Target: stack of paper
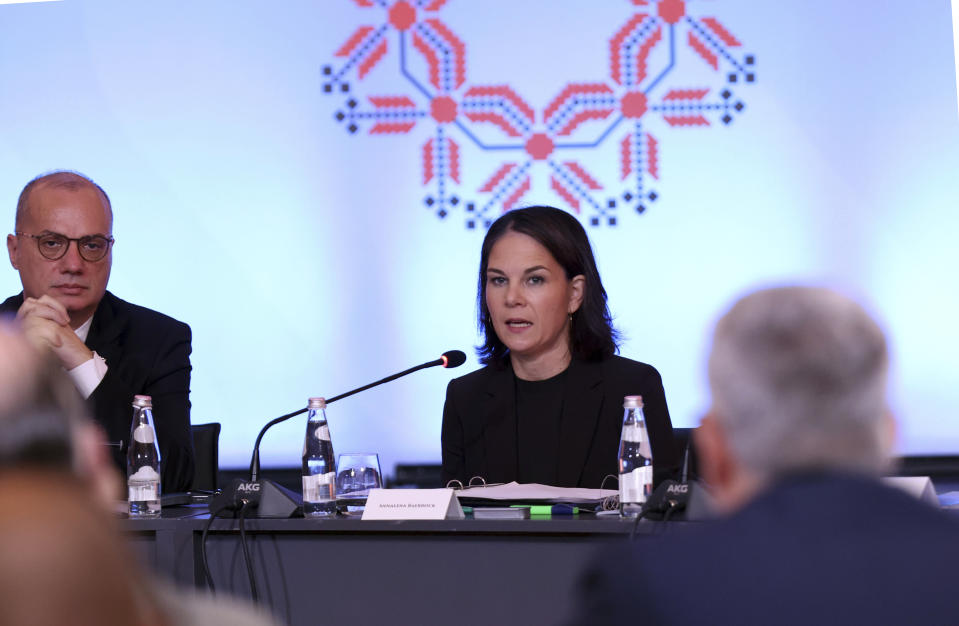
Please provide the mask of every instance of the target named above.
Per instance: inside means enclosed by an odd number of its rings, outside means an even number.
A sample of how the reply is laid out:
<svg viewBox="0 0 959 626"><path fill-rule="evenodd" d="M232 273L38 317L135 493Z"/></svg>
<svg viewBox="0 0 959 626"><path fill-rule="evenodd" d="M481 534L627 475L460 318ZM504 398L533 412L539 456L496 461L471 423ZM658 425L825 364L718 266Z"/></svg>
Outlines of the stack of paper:
<svg viewBox="0 0 959 626"><path fill-rule="evenodd" d="M613 498L618 496L618 490L575 488L565 488L532 483L522 484L512 482L507 484L484 486L475 486L455 491L458 499L462 505L479 506L508 503L563 503L583 506L589 508L603 508L604 503L610 502Z"/></svg>

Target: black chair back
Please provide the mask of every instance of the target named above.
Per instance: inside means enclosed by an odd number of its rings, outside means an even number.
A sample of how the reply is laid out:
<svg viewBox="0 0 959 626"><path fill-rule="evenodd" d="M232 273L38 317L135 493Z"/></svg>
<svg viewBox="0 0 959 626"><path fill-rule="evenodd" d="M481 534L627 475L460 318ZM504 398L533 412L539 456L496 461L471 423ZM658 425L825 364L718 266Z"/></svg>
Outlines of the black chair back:
<svg viewBox="0 0 959 626"><path fill-rule="evenodd" d="M695 428L674 428L673 429L674 440L678 450L680 461L680 476L676 477L683 482L697 480L699 476L697 457L694 443L693 442L693 432Z"/></svg>
<svg viewBox="0 0 959 626"><path fill-rule="evenodd" d="M195 474L191 491L215 491L218 487L218 474L219 470L218 455L218 443L221 427L221 423L215 423L195 424L191 426L195 456Z"/></svg>

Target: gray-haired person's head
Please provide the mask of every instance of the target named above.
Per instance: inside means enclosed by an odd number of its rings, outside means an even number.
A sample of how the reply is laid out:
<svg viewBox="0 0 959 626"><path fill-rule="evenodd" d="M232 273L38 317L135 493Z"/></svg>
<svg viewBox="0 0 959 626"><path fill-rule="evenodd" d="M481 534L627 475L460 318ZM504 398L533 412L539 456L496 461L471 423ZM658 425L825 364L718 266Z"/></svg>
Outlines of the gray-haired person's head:
<svg viewBox="0 0 959 626"><path fill-rule="evenodd" d="M879 326L861 306L844 295L828 289L812 287L783 287L758 291L739 300L717 324L708 367L714 414L722 425L733 453L744 467L763 479L806 470L833 469L872 473L881 472L887 461L890 442L889 413L886 398L888 352L885 337Z"/></svg>

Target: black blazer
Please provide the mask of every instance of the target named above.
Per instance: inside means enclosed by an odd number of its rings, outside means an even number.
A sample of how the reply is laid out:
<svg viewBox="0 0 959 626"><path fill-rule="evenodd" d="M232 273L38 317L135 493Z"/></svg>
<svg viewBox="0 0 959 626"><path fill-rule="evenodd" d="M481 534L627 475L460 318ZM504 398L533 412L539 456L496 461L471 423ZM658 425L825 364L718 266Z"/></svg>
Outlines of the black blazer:
<svg viewBox="0 0 959 626"><path fill-rule="evenodd" d="M106 360L108 372L88 400L88 405L97 422L105 429L109 441L129 442L134 394L152 395L155 426L161 455L162 489L166 493L189 490L194 472L194 456L190 426L190 403L189 396L190 374L191 332L189 326L155 311L125 302L107 291L94 314L86 345ZM16 312L23 303L23 293L5 300L0 307L0 312ZM125 454L117 452L114 459L122 472L126 472Z"/></svg>
<svg viewBox="0 0 959 626"><path fill-rule="evenodd" d="M698 624L774 625L845 625L956 624L959 618L956 600L956 569L959 558L959 519L874 480L835 474L796 476L780 482L728 519L680 525L665 533L638 537L633 544L622 543L600 550L580 580L579 603L571 624L618 624L637 620L662 626Z"/></svg>
<svg viewBox="0 0 959 626"><path fill-rule="evenodd" d="M558 486L600 488L606 475L618 476L617 461L623 414L623 398L627 395L643 395L644 411L653 451L655 482L672 476L678 471L679 461L660 375L652 366L620 357L614 356L600 362L571 361L566 378L566 393L560 428L560 456L564 461L559 470ZM448 386L444 409L441 439L444 483L455 478L465 485L473 476L480 476L490 483L510 482L518 479L514 375L510 366L500 369L491 365L451 381ZM617 483L611 480L606 483L606 488L615 488Z"/></svg>

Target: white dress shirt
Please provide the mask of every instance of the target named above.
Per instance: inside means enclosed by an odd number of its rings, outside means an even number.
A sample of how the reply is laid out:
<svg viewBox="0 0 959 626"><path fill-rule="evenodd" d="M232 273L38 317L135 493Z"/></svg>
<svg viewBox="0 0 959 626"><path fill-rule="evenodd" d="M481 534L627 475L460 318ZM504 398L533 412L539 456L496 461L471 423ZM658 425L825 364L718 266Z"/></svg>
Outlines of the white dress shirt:
<svg viewBox="0 0 959 626"><path fill-rule="evenodd" d="M94 351L92 358L67 371L83 398L87 399L101 382L108 370L105 360ZM92 323L92 316L75 330L76 335L85 343Z"/></svg>

